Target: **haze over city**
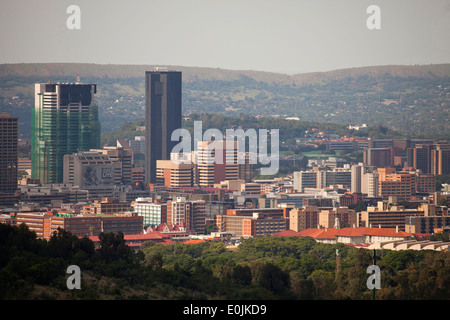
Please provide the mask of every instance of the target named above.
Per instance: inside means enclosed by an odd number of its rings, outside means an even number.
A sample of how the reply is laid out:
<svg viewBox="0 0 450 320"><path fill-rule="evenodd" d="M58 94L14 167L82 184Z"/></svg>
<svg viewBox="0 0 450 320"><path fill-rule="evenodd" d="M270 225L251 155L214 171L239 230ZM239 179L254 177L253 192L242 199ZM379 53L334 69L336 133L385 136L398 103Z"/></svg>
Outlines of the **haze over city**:
<svg viewBox="0 0 450 320"><path fill-rule="evenodd" d="M2 51L0 63L55 62L77 62L107 64L145 64L189 66L277 72L289 74L326 71L353 67L400 64L404 65L449 63L450 43L447 38L450 31L450 2L446 0L421 1L351 0L293 1L289 0L273 1L236 1L177 0L151 1L136 0L132 1L60 1L56 0L32 1L19 0L15 1L3 1L0 5L0 44ZM66 11L71 4L79 6L81 14L80 30L69 30L65 24L70 15ZM371 4L380 7L380 30L367 29L366 22L370 15L366 11Z"/></svg>

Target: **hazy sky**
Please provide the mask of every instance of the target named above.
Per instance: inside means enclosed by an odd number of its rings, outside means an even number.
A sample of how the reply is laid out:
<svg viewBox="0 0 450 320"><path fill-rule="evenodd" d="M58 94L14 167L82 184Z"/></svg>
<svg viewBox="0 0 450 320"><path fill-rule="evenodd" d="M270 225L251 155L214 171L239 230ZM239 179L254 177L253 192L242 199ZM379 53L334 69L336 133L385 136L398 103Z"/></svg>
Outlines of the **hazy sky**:
<svg viewBox="0 0 450 320"><path fill-rule="evenodd" d="M229 0L44 0L0 0L0 63L53 62L80 62L106 64L152 64L209 67L239 70L252 70L288 73L299 73L332 70L351 67L397 64L404 65L450 63L450 0ZM65 12L70 5L78 5L81 11L81 30L69 30L65 22L71 15ZM365 21L372 15L365 11L371 5L378 5L381 11L381 30L369 30Z"/></svg>

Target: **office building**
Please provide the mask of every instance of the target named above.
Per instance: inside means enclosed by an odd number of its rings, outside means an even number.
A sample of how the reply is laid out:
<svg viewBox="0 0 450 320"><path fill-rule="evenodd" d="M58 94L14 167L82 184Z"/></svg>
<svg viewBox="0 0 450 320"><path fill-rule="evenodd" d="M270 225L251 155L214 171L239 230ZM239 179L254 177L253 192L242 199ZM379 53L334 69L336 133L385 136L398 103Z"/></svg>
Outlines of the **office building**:
<svg viewBox="0 0 450 320"><path fill-rule="evenodd" d="M334 186L341 185L345 188L351 188L351 168L336 168L332 170L328 170L327 168L323 167L317 167L312 170L317 173L316 183L317 181L316 188L321 189L327 188L329 186Z"/></svg>
<svg viewBox="0 0 450 320"><path fill-rule="evenodd" d="M346 226L350 227L357 224L357 213L353 210L351 210L347 207L336 207L329 210L323 210L319 211L318 223L321 227L328 228L341 228Z"/></svg>
<svg viewBox="0 0 450 320"><path fill-rule="evenodd" d="M88 190L91 199L100 199L104 197L113 197L115 176L115 166L114 161L109 158L109 156L93 151L86 151L64 156L64 175L63 179L64 183L70 184L78 186L82 189Z"/></svg>
<svg viewBox="0 0 450 320"><path fill-rule="evenodd" d="M379 196L385 199L389 198L391 196L396 197L400 201L407 201L411 200L412 196L415 195L416 189L416 175L411 173L389 173L384 176L384 178L380 178L379 185Z"/></svg>
<svg viewBox="0 0 450 320"><path fill-rule="evenodd" d="M65 230L78 237L91 236L97 236L102 232L112 232L116 233L121 232L124 234L143 234L143 218L130 213L126 215L96 215L72 214L64 212L50 212L43 212L17 213L16 218L18 224L25 223L30 230L36 232L37 238L49 239L59 228Z"/></svg>
<svg viewBox="0 0 450 320"><path fill-rule="evenodd" d="M184 197L178 197L172 200L167 201L167 223L170 224L185 227L187 231L192 232L199 233L203 233L205 229L206 215L206 200L188 200Z"/></svg>
<svg viewBox="0 0 450 320"><path fill-rule="evenodd" d="M446 143L444 144L440 144L436 145L435 149L431 150L431 163L430 168L431 172L430 173L434 175L450 175L450 145Z"/></svg>
<svg viewBox="0 0 450 320"><path fill-rule="evenodd" d="M287 230L289 226L289 219L282 217L268 217L258 212L254 212L253 216L242 219L242 236L249 236L253 237L264 236L270 236L279 232Z"/></svg>
<svg viewBox="0 0 450 320"><path fill-rule="evenodd" d="M192 152L195 165L195 183L202 187L211 187L225 180L239 180L238 148L237 140L234 142L231 148L227 146L227 141L199 141L197 151Z"/></svg>
<svg viewBox="0 0 450 320"><path fill-rule="evenodd" d="M410 216L406 218L405 230L406 232L424 234L430 234L435 233L435 229L450 227L450 216Z"/></svg>
<svg viewBox="0 0 450 320"><path fill-rule="evenodd" d="M133 140L129 140L128 142L130 147L133 151L136 155L136 153L140 153L145 154L145 136L135 136L135 139Z"/></svg>
<svg viewBox="0 0 450 320"><path fill-rule="evenodd" d="M294 189L298 192L304 192L305 188L316 188L317 186L317 173L315 172L303 171L297 171L295 172L294 173Z"/></svg>
<svg viewBox="0 0 450 320"><path fill-rule="evenodd" d="M146 145L146 152L145 171L147 183L156 183L156 160L170 160L170 154L173 148L179 141L171 141L171 137L174 130L181 128L182 98L182 76L181 72L156 69L145 73L145 113L146 133L145 137Z"/></svg>
<svg viewBox="0 0 450 320"><path fill-rule="evenodd" d="M163 185L169 187L177 188L182 187L189 187L193 186L194 182L194 165L192 162L186 163L180 163L176 161L170 160L157 160L156 164L157 176L157 184Z"/></svg>
<svg viewBox="0 0 450 320"><path fill-rule="evenodd" d="M416 209L406 209L402 206L391 204L392 200L378 202L378 206L372 207L368 207L366 211L359 212L358 226L380 228L397 228L402 231L405 231L405 227L408 217L433 216L435 215L435 208L427 204L423 204Z"/></svg>
<svg viewBox="0 0 450 320"><path fill-rule="evenodd" d="M383 167L389 167L393 166L394 162L394 157L393 148L368 148L363 150L363 163L368 166Z"/></svg>
<svg viewBox="0 0 450 320"><path fill-rule="evenodd" d="M351 166L351 187L350 189L352 193L360 193L365 194L369 197L378 197L379 189L379 175L374 166L369 166L362 163L357 164Z"/></svg>
<svg viewBox="0 0 450 320"><path fill-rule="evenodd" d="M97 152L101 154L107 155L114 164L114 184L117 185L121 184L128 185L132 183L132 176L133 158L134 152L130 149L119 147L110 147L106 146L102 149L92 149L89 151Z"/></svg>
<svg viewBox="0 0 450 320"><path fill-rule="evenodd" d="M11 117L9 113L0 113L0 196L2 204L3 202L3 197L5 201L8 196L15 193L18 185L17 175L18 171L18 117Z"/></svg>
<svg viewBox="0 0 450 320"><path fill-rule="evenodd" d="M126 201L120 201L115 198L104 198L101 200L96 200L86 207L85 212L87 208L89 209L88 214L111 214L129 212L131 208L131 204Z"/></svg>
<svg viewBox="0 0 450 320"><path fill-rule="evenodd" d="M144 227L153 226L157 226L164 223L167 223L167 204L163 203L153 202L152 198L138 198L131 203L133 210L138 216L142 216L143 218Z"/></svg>
<svg viewBox="0 0 450 320"><path fill-rule="evenodd" d="M77 83L68 84L52 83L41 83L35 84L35 104L33 109L31 122L32 130L31 148L32 174L32 179L39 179L41 183L61 183L63 179L63 159L64 155L82 151L86 151L92 148L100 148L100 123L98 117L98 108L95 101L96 84L81 84L78 80Z"/></svg>
<svg viewBox="0 0 450 320"><path fill-rule="evenodd" d="M290 210L289 215L289 229L299 232L299 231L311 228L317 227L319 222L319 208L316 206L305 206L302 208L297 208Z"/></svg>
<svg viewBox="0 0 450 320"><path fill-rule="evenodd" d="M433 149L433 144L424 144L422 145L418 145L413 148L409 148L407 151L407 160L408 166L420 170L424 173L431 173L431 152Z"/></svg>
<svg viewBox="0 0 450 320"><path fill-rule="evenodd" d="M285 214L285 210L278 208L269 208L267 209L233 209L227 210L227 214L215 216L215 230L219 232L225 232L230 233L236 236L254 236L252 237L272 235L285 230L289 229L289 218Z"/></svg>
<svg viewBox="0 0 450 320"><path fill-rule="evenodd" d="M433 175L450 174L450 143L446 142L431 142L424 144L417 144L412 148L408 148L407 153L407 160L408 166L421 170L424 174L435 174Z"/></svg>
<svg viewBox="0 0 450 320"><path fill-rule="evenodd" d="M391 139L371 139L369 140L368 141L368 148L392 148L393 146L393 140Z"/></svg>

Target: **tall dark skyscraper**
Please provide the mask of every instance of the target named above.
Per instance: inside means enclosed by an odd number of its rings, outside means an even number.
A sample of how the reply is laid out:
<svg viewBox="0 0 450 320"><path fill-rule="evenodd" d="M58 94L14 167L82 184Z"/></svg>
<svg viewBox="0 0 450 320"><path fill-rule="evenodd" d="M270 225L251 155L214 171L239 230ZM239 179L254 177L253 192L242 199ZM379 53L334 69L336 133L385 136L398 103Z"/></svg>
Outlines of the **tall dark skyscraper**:
<svg viewBox="0 0 450 320"><path fill-rule="evenodd" d="M146 157L145 166L147 183L156 183L156 160L169 160L171 151L178 141L171 142L172 132L176 129L181 128L182 102L182 74L178 71L171 71L156 69L145 73L145 97L146 139Z"/></svg>
<svg viewBox="0 0 450 320"><path fill-rule="evenodd" d="M32 168L32 178L39 179L41 183L63 183L63 155L100 147L100 123L98 117L98 108L95 101L96 84L83 84L78 81L74 83L66 84L54 83L35 83L35 105L32 111L32 148L31 152Z"/></svg>
<svg viewBox="0 0 450 320"><path fill-rule="evenodd" d="M17 189L18 153L18 117L11 117L9 113L0 113L0 199L2 198L2 194L11 194L15 193Z"/></svg>

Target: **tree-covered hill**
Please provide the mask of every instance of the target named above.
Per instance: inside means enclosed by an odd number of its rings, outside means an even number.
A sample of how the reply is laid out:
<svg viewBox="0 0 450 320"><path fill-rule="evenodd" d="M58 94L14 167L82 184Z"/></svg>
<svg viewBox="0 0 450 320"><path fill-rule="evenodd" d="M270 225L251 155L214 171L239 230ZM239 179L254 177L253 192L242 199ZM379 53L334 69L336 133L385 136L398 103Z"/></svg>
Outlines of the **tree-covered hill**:
<svg viewBox="0 0 450 320"><path fill-rule="evenodd" d="M194 113L219 113L235 116L241 114L259 116L297 117L305 121L360 125L365 123L371 126L381 124L391 129L410 135L446 139L450 137L450 64L435 65L363 67L313 73L291 75L249 70L227 70L215 68L168 66L169 69L183 71L183 112L187 114ZM34 82L74 82L78 73L84 83L96 83L98 87L97 101L99 106L103 132L110 132L118 128L125 122L139 119L144 116L144 72L153 69L153 65L111 65L59 63L55 64L0 64L0 111L10 112L20 117L20 132L25 137L30 137L30 109L34 103Z"/></svg>
<svg viewBox="0 0 450 320"><path fill-rule="evenodd" d="M61 229L48 240L39 239L26 225L12 226L0 223L0 300L52 299L65 300L192 300L196 299L213 300L372 300L372 291L367 288L366 282L369 276L366 269L373 264L372 251L341 244L324 244L307 237L260 237L243 240L236 250L229 250L223 242L217 241L190 244L186 243L158 244L151 241L145 242L137 254L125 244L123 234L101 233L98 247L87 237L79 238ZM380 268L381 288L375 293L378 300L447 300L450 296L450 252L404 250L400 251L382 250L377 252L377 264ZM67 267L73 265L79 266L81 274L81 289L70 289L67 285Z"/></svg>
<svg viewBox="0 0 450 320"><path fill-rule="evenodd" d="M376 138L404 138L403 134L387 128L381 125L371 127L364 131L358 131L351 129L344 125L333 123L327 123L296 120L287 120L283 118L263 117L258 117L242 114L234 116L230 115L205 113L199 114L194 113L186 117L182 121L182 127L188 129L193 137L194 122L201 121L203 132L208 129L213 128L218 129L225 134L227 129L235 129L242 128L244 131L248 129L265 129L269 130L274 129L279 129L279 135L280 143L291 144L295 144L295 138L304 137L306 131L312 132L313 129L324 132L325 136L335 134L341 136L354 136ZM144 132L135 130L145 125L145 119L141 118L134 121L126 122L117 129L112 132L106 132L102 134L102 145L116 145L116 140L121 139L125 139L134 140L135 136L139 136L144 135Z"/></svg>

